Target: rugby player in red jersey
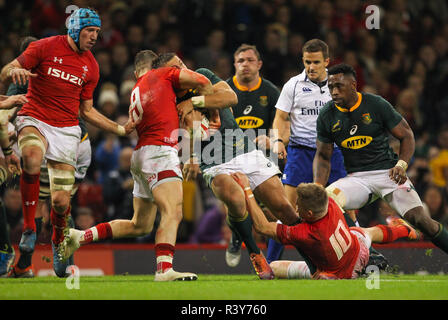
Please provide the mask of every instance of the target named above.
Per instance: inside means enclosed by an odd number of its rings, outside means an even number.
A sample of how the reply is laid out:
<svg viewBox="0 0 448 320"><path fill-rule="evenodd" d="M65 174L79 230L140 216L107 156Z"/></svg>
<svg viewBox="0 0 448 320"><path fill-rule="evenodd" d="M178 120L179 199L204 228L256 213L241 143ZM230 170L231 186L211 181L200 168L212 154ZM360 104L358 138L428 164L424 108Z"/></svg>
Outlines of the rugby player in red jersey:
<svg viewBox="0 0 448 320"><path fill-rule="evenodd" d="M35 215L39 194L39 182L40 166L44 156L47 161L51 195L51 220L53 227L52 244L54 256L53 264L63 263L60 259L63 254L61 244L67 231L66 218L70 210L70 193L75 182L74 169L81 130L78 124L79 112L85 120L102 129L121 135L129 134L136 126L132 119L122 126L104 116L93 107L93 93L99 78L98 64L90 50L96 42L101 25L100 17L94 10L87 8L79 8L69 17L68 34L50 37L32 42L22 54L2 68L0 78L6 85L11 81L17 84L24 84L29 81L27 96L28 101L19 112L16 122L16 128L18 132L18 145L23 159L23 173L20 180L20 186L24 219L24 232L19 247L24 252L33 252L36 235Z"/></svg>
<svg viewBox="0 0 448 320"><path fill-rule="evenodd" d="M115 220L100 224L84 231L70 229L70 236L65 243L67 248L63 251L69 256L80 246L94 241L127 237L136 237L148 234L152 231L158 208L161 218L155 237L156 269L154 281L196 280L198 275L187 272L176 272L173 268L173 260L178 226L182 218L182 175L177 147L179 130L179 118L176 106L176 91L190 89L196 90L203 95L213 94L213 88L209 80L204 76L191 70L172 67L161 68L152 70L152 62L158 56L148 49L137 53L135 60L135 73L137 81L131 95L130 114L137 124L138 141L131 160L131 171L134 181L133 199L134 213L132 220Z"/></svg>
<svg viewBox="0 0 448 320"><path fill-rule="evenodd" d="M318 184L312 183L301 183L296 190L298 196L297 203L298 212L303 222L293 226L288 226L268 221L256 202L246 176L240 172L231 175L244 190L248 210L253 220L255 231L272 238L285 245L293 245L306 255L318 269L313 275L304 261L274 261L270 264L277 278L351 279L359 276L367 265L369 258L369 248L372 242L381 243L391 242L401 238L407 237L411 239L417 239L422 235L401 219L395 219L388 225L379 225L368 228L353 227L349 228L346 223L342 211L337 203L327 195L325 188Z"/></svg>

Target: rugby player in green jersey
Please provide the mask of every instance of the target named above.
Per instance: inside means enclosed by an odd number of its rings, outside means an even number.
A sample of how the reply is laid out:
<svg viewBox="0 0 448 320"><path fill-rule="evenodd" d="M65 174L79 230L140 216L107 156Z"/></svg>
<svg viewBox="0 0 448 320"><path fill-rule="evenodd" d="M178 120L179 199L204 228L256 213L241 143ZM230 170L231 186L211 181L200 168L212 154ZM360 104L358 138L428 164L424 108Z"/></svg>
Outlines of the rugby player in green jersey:
<svg viewBox="0 0 448 320"><path fill-rule="evenodd" d="M274 275L263 254L253 239L252 230L252 223L246 208L244 194L239 186L233 179L230 174L236 172L243 172L249 177L255 197L266 205L275 216L285 224L290 225L297 222L298 216L284 194L283 187L279 178L280 171L277 166L260 151L256 149L255 144L246 136L238 125L228 104L223 106L222 100L215 100L212 93L211 97L197 96L183 100L178 106L179 113L183 119L190 111L214 108L219 111L220 125L214 133L201 142L201 153L196 155L199 159L202 176L217 198L224 202L228 209L227 221L230 227L238 233L247 247L252 264L260 279L273 279ZM195 71L202 74L210 80L215 90L222 85L221 91L226 88L235 94L228 84L208 69L202 68ZM186 68L178 57L174 56L171 60L164 63L154 62L154 67L163 66L176 66L180 68ZM184 166L184 176L196 176L190 172L196 168L188 161ZM163 60L163 54L158 57Z"/></svg>
<svg viewBox="0 0 448 320"><path fill-rule="evenodd" d="M342 150L344 161L348 175L338 180L327 187L327 192L342 208L347 210L360 208L379 198L384 199L402 217L424 233L436 245L448 254L448 233L445 227L430 217L424 210L419 196L406 174L407 168L415 149L415 142L413 133L406 121L386 100L379 96L371 94L356 92L356 73L350 65L341 64L332 67L329 71L328 87L333 100L327 103L319 114L317 121L317 150L313 164L314 182L326 185L330 170L330 161L333 150L333 143L337 144ZM389 133L400 141L399 155L395 154L389 145Z"/></svg>

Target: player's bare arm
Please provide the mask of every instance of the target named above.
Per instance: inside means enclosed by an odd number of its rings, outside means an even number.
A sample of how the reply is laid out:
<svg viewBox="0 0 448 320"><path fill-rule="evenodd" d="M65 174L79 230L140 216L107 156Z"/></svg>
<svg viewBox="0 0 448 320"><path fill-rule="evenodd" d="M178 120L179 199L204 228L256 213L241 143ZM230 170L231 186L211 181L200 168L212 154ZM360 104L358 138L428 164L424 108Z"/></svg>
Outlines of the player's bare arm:
<svg viewBox="0 0 448 320"><path fill-rule="evenodd" d="M333 152L334 147L332 143L324 143L318 140L316 142L317 150L313 162L313 179L315 183L318 183L325 187L328 181L331 168L331 159Z"/></svg>
<svg viewBox="0 0 448 320"><path fill-rule="evenodd" d="M0 79L5 85L9 85L11 81L15 84L22 85L26 84L30 77L37 77L37 75L27 70L22 68L21 64L19 63L17 59L15 59L3 67L0 74Z"/></svg>
<svg viewBox="0 0 448 320"><path fill-rule="evenodd" d="M289 133L290 129L289 124L289 113L278 109L277 108L272 127L273 139L272 146L273 152L278 154L279 159L285 159L287 156L287 152L285 146L289 137Z"/></svg>
<svg viewBox="0 0 448 320"><path fill-rule="evenodd" d="M237 172L230 175L241 187L245 195L246 201L247 209L252 218L254 227L257 232L278 241L277 234L277 223L268 221L264 213L258 205L252 192L247 176L242 173Z"/></svg>
<svg viewBox="0 0 448 320"><path fill-rule="evenodd" d="M395 166L389 170L389 177L399 185L403 184L407 180L406 171L407 167L411 158L414 153L415 147L415 141L414 136L412 130L406 120L402 119L399 124L390 131L392 135L400 141L399 160Z"/></svg>
<svg viewBox="0 0 448 320"><path fill-rule="evenodd" d="M25 95L26 94L21 94L17 95L7 96L1 95L0 98L0 109L11 109L15 107L18 107L28 102L28 100Z"/></svg>
<svg viewBox="0 0 448 320"><path fill-rule="evenodd" d="M195 107L195 105L199 100L199 104L198 108L217 109L229 107L236 105L238 101L236 94L231 88L225 81L220 81L212 86L213 88L213 93L208 95L203 95L203 104L200 103L201 97L193 97L182 102L177 105L177 108L182 121L186 116L190 114Z"/></svg>
<svg viewBox="0 0 448 320"><path fill-rule="evenodd" d="M136 123L132 119L130 116L128 122L123 126L109 119L103 115L96 109L93 106L93 99L89 100L85 100L81 101L80 106L80 114L83 119L99 128L116 134L121 136L126 135L132 132L135 128Z"/></svg>

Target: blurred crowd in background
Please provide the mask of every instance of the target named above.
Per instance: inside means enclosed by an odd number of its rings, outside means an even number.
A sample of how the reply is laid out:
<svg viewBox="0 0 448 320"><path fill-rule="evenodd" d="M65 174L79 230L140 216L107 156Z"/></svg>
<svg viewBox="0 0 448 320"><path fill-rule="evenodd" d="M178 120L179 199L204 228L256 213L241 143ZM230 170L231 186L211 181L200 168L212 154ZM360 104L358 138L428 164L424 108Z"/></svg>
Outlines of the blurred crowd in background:
<svg viewBox="0 0 448 320"><path fill-rule="evenodd" d="M260 74L280 88L290 77L302 72L301 49L304 42L313 38L323 39L330 47L330 65L342 62L352 65L357 70L358 90L380 95L389 101L406 119L414 131L416 143L416 152L408 172L429 213L437 220L448 226L448 89L448 6L446 0L366 0L208 0L58 1L37 0L33 2L0 0L0 13L2 20L0 27L0 57L2 67L19 55L19 47L22 37L31 35L39 38L66 33L65 22L70 12L70 5L95 8L101 16L102 26L99 40L92 51L99 63L100 79L94 95L95 106L100 112L120 123L127 122L130 93L134 85L133 58L141 49L151 49L157 53L174 52L192 69L199 67L209 68L225 81L233 75L233 52L242 43L255 44L260 52L264 64ZM102 132L89 125L89 134L92 146L92 164L73 202L72 212L77 228L84 229L100 222L121 218L129 220L132 216L132 178L129 170L132 151L136 141L135 134L124 138ZM178 242L225 243L230 235L224 221L223 209L199 176L196 182L184 182L184 219L179 229ZM2 190L13 242L18 243L22 231L21 196L17 185L11 183ZM394 212L383 201L377 201L359 211L358 220L363 227L385 222L385 218ZM376 5L381 9L379 29L366 29L367 5ZM154 232L149 236L128 241L153 242ZM51 229L47 226L42 233L40 241L45 242ZM400 142L391 140L391 145L398 151Z"/></svg>

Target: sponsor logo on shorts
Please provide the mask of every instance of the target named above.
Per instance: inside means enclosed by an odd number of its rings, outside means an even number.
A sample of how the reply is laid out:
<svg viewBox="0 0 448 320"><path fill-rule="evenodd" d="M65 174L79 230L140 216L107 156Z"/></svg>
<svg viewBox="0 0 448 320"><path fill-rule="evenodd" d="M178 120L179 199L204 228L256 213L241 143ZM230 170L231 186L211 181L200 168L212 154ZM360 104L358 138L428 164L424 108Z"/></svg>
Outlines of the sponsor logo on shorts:
<svg viewBox="0 0 448 320"><path fill-rule="evenodd" d="M372 137L368 136L355 136L350 138L349 138L341 142L341 146L348 149L359 149L364 147L370 144L373 139Z"/></svg>
<svg viewBox="0 0 448 320"><path fill-rule="evenodd" d="M157 174L155 173L151 174L147 177L148 184L149 183L150 183L156 179L157 179Z"/></svg>

